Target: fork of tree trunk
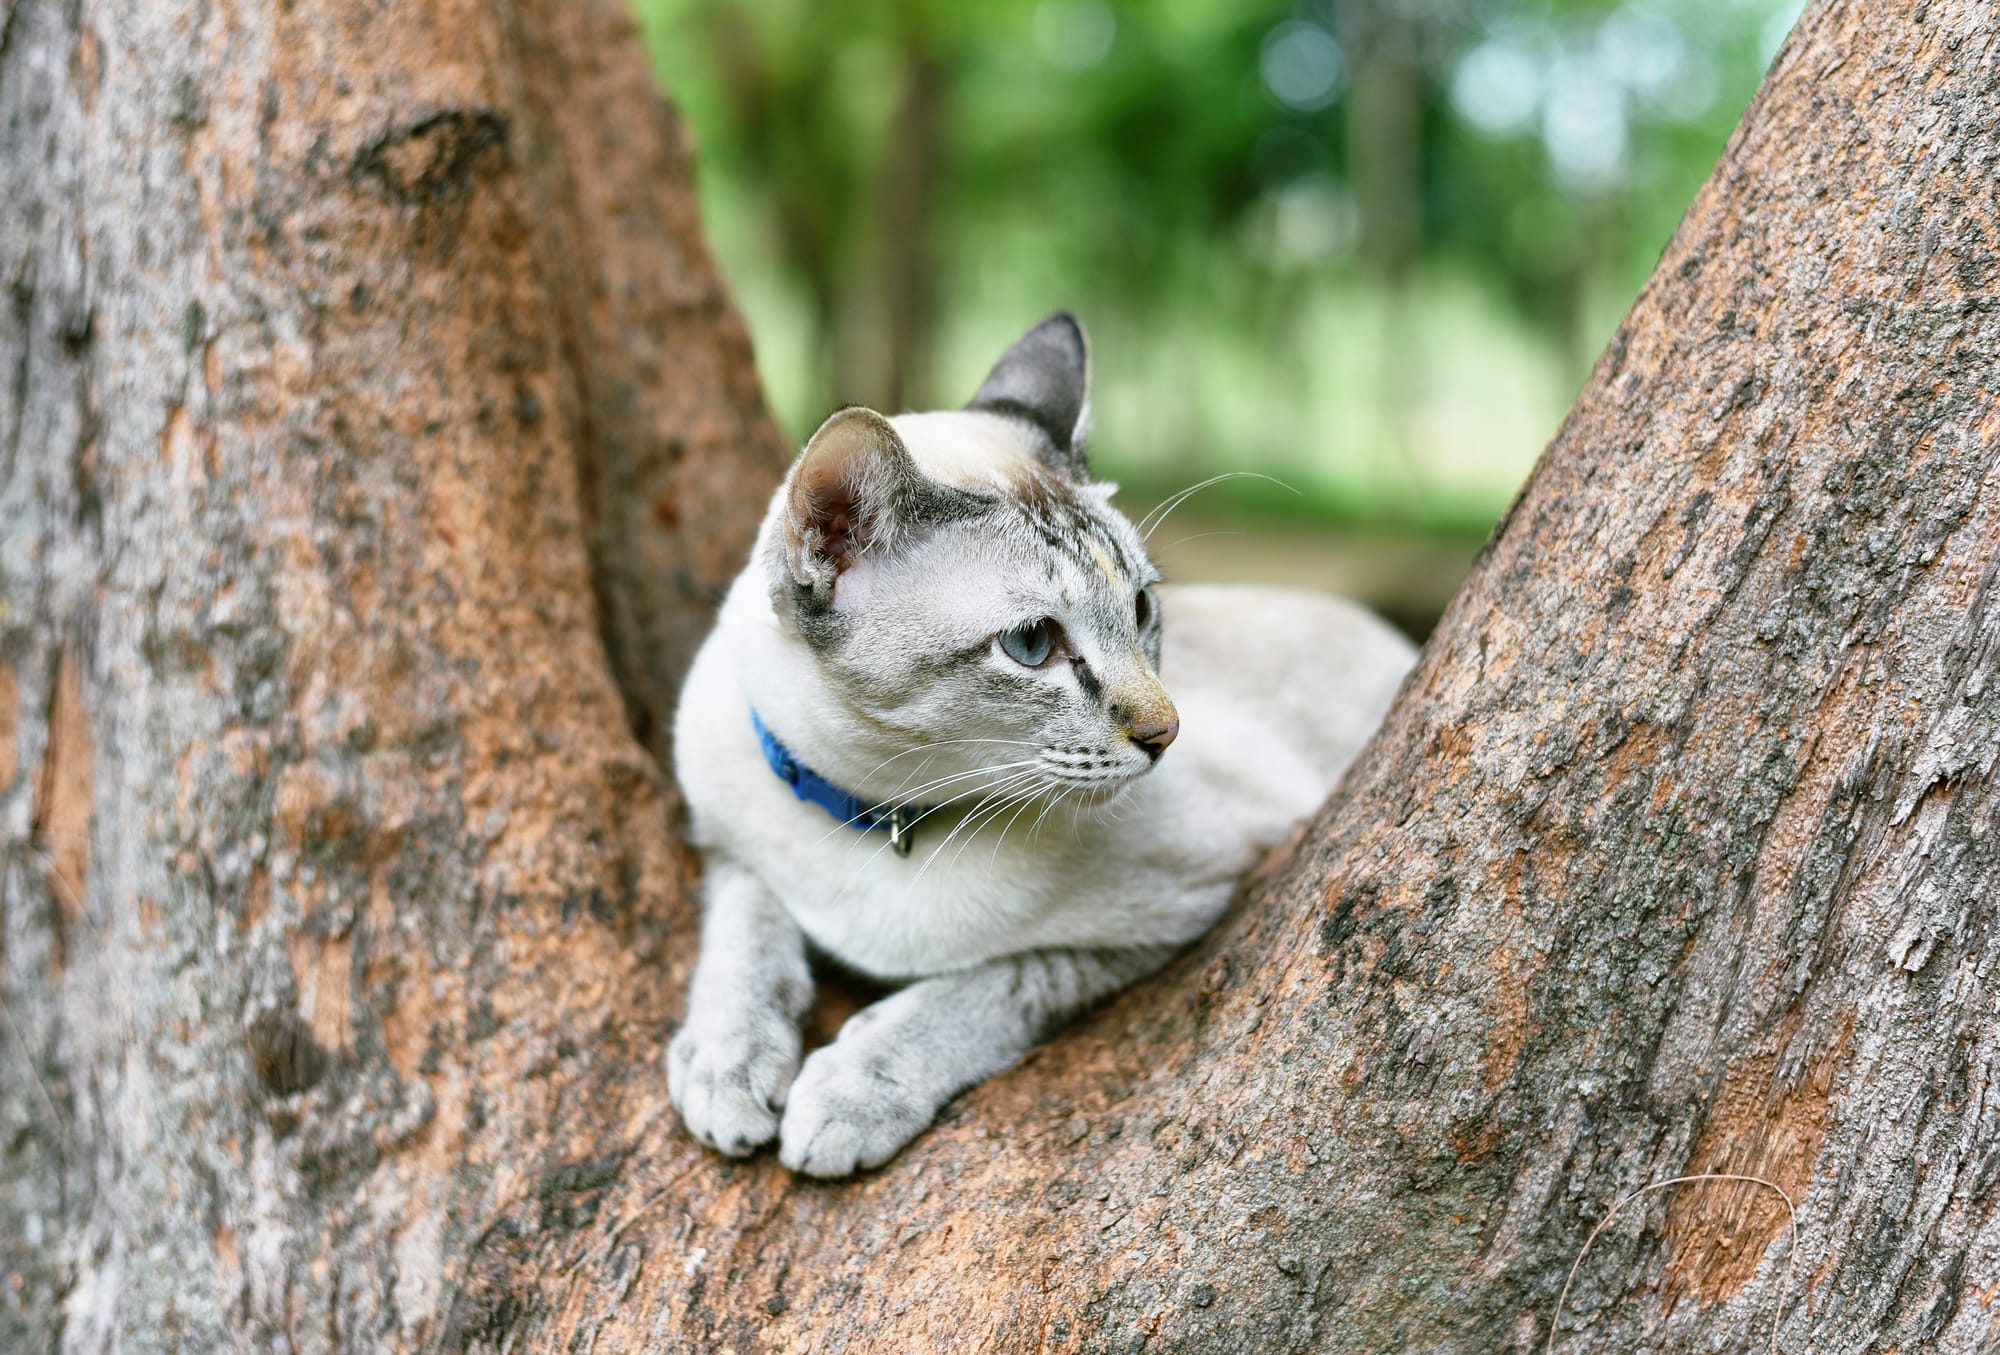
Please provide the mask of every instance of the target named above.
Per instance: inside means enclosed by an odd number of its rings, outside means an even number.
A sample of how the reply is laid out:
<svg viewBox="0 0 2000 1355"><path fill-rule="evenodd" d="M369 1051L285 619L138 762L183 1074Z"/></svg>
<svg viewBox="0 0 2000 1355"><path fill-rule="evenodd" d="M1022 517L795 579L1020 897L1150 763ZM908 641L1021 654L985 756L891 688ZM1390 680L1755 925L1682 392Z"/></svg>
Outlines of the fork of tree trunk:
<svg viewBox="0 0 2000 1355"><path fill-rule="evenodd" d="M1631 313L1437 632L1382 733L1333 801L1196 952L968 1098L884 1172L830 1187L704 1153L677 1131L658 1062L696 947L691 869L661 766L673 687L788 452L760 402L746 337L698 237L685 130L650 85L631 22L609 0L379 7L16 2L0 26L0 802L0 1346L8 1350L1538 1350L1590 1231L1626 1193L1683 1173L1759 1177L1798 1201L1797 1243L1773 1192L1744 1182L1692 1182L1633 1203L1577 1268L1557 1343L1565 1351L1758 1349L1836 1351L1990 1349L2000 1315L2000 1045L1995 944L2000 825L2000 402L2000 17L1972 1L1816 3L1799 25Z"/></svg>

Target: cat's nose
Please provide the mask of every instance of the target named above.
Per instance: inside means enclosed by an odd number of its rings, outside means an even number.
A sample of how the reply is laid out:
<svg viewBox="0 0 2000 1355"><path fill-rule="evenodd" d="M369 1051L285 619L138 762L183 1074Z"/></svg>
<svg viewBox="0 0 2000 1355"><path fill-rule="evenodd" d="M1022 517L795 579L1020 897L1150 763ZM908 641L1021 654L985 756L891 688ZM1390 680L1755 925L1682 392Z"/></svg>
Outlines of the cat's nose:
<svg viewBox="0 0 2000 1355"><path fill-rule="evenodd" d="M1123 731L1128 739L1143 750L1156 761L1177 736L1179 725L1177 714L1169 707L1164 713L1151 713L1127 718L1123 723Z"/></svg>

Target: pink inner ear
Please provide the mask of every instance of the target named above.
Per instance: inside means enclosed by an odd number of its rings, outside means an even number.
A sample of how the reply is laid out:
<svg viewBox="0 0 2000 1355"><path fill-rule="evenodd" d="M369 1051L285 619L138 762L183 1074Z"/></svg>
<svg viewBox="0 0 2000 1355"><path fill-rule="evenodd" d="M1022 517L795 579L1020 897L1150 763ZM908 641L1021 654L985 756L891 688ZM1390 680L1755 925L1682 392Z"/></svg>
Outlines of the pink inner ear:
<svg viewBox="0 0 2000 1355"><path fill-rule="evenodd" d="M831 416L809 442L792 484L787 526L793 567L797 577L818 587L828 587L869 551L879 533L890 528L883 516L890 508L882 499L894 477L907 464L907 455L892 426L877 413L852 408Z"/></svg>
<svg viewBox="0 0 2000 1355"><path fill-rule="evenodd" d="M851 562L853 527L854 523L851 514L845 510L828 515L823 521L823 531L827 544L828 555L834 557L843 568Z"/></svg>
<svg viewBox="0 0 2000 1355"><path fill-rule="evenodd" d="M862 549L864 525L860 518L855 494L837 467L805 486L803 524L819 538L817 553L838 572L849 568Z"/></svg>

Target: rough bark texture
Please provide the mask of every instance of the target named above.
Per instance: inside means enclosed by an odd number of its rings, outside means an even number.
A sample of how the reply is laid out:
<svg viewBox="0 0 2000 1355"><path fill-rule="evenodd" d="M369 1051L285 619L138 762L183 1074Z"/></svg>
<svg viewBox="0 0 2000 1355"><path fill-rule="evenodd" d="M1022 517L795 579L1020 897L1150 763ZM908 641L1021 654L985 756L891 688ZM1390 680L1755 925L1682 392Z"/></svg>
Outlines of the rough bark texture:
<svg viewBox="0 0 2000 1355"><path fill-rule="evenodd" d="M2000 904L2000 417L1992 392L2000 332L2000 22L1983 3L1824 3L1809 12L1562 430L1435 636L1383 732L1332 804L1197 953L965 1100L887 1170L838 1186L701 1154L676 1130L656 1062L691 955L689 875L641 746L775 462L736 328L693 239L683 155L643 88L629 36L599 5L357 10L305 0L279 15L21 0L0 38L0 194L11 321L0 335L0 798L7 1056L0 1077L0 1347L26 1349L1538 1350L1570 1261L1618 1195L1684 1171L1760 1175L1800 1201L1797 1252L1786 1264L1783 1211L1754 1186L1688 1185L1637 1206L1590 1251L1563 1319L1563 1350L1757 1350L1774 1315L1787 1351L1984 1350L2000 1342Z"/></svg>
<svg viewBox="0 0 2000 1355"><path fill-rule="evenodd" d="M747 342L698 239L683 132L653 88L630 23L614 4L23 3L0 27L0 525L0 998L0 1350L368 1349L439 1341L473 1260L523 1193L577 1211L662 1100L656 1055L691 917L662 778L631 732L658 741L675 684L785 457L756 392Z"/></svg>

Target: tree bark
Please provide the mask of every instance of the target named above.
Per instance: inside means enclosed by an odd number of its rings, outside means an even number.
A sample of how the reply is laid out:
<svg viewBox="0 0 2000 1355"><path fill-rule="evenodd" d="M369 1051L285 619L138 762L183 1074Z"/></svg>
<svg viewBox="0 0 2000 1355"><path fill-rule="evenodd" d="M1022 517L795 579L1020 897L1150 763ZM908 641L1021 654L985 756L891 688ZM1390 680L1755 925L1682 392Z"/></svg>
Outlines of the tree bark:
<svg viewBox="0 0 2000 1355"><path fill-rule="evenodd" d="M677 1130L657 1063L693 952L690 882L650 745L708 593L731 571L779 458L736 325L694 237L684 152L604 5L358 10L304 0L280 13L18 2L0 30L0 168L12 320L0 333L0 826L6 1059L0 1071L0 1348L79 1350L1538 1350L1589 1231L1626 1192L1688 1172L1757 1176L1797 1200L1797 1237L1765 1187L1696 1182L1637 1201L1589 1249L1560 1318L1562 1350L1741 1350L1842 1351L1992 1349L2000 1335L2000 915L2000 418L1991 391L2000 335L2000 21L1974 1L1827 0L1808 11L1584 393L1436 633L1382 732L1331 803L1193 955L974 1093L885 1170L833 1186L703 1154Z"/></svg>
<svg viewBox="0 0 2000 1355"><path fill-rule="evenodd" d="M359 1350L438 1343L468 1272L526 1184L567 1210L618 1156L615 1144L664 1106L656 1058L693 924L664 781L636 735L661 752L674 689L785 458L760 402L746 339L699 241L684 133L652 87L630 22L614 4L235 6L20 0L0 27L0 263L10 303L0 327L0 914L0 1350Z"/></svg>

